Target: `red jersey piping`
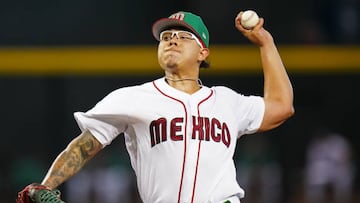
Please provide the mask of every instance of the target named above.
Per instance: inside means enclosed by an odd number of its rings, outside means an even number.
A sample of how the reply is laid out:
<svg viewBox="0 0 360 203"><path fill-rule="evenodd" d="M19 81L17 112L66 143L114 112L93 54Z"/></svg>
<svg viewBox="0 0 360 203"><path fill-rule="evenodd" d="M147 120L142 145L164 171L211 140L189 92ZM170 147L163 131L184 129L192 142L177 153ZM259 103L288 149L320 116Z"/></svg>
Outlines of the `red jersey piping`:
<svg viewBox="0 0 360 203"><path fill-rule="evenodd" d="M180 100L170 96L165 93L159 89L153 80L153 84L156 89L163 95L182 104L183 107L185 112L185 127L184 132L185 130L184 141L184 152L182 168L180 183L179 187L178 198L178 203L180 203L182 188L183 181L184 175L185 164L186 156L186 141L187 127L186 129L187 123L187 110L185 104Z"/></svg>
<svg viewBox="0 0 360 203"><path fill-rule="evenodd" d="M198 171L198 167L200 156L201 144L201 140L199 140L198 148L197 159L195 173L194 181L193 186L191 202L192 203L194 202L195 192L197 177ZM207 100L213 95L213 91L212 89L210 95L201 101L199 103L197 108L198 112L198 113L199 118L201 114L200 113L200 105Z"/></svg>

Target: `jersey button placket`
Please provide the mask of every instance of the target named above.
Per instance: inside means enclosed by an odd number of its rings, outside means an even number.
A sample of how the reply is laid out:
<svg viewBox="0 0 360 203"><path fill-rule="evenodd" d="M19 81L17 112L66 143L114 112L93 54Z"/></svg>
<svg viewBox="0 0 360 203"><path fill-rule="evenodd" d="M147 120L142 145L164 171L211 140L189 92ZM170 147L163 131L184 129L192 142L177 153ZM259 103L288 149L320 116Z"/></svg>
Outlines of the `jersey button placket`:
<svg viewBox="0 0 360 203"><path fill-rule="evenodd" d="M197 164L198 147L199 141L196 139L192 139L193 123L193 114L196 118L197 114L197 106L196 104L195 106L193 101L192 103L190 99L186 103L188 111L188 119L187 134L185 137L187 145L185 172L185 177L183 185L183 195L182 195L184 203L186 202L190 203L192 198L193 192L194 187L195 175Z"/></svg>

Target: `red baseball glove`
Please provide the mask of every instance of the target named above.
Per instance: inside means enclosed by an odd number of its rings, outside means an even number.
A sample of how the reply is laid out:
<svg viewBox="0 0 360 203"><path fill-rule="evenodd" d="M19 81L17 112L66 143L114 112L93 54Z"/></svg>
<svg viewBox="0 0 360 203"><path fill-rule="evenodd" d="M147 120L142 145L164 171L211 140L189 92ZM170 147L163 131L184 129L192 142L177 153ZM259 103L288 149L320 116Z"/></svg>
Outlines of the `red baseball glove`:
<svg viewBox="0 0 360 203"><path fill-rule="evenodd" d="M24 188L23 190L19 192L17 197L16 199L16 203L66 203L60 199L60 191L56 189L52 190L46 186L36 183L32 183Z"/></svg>

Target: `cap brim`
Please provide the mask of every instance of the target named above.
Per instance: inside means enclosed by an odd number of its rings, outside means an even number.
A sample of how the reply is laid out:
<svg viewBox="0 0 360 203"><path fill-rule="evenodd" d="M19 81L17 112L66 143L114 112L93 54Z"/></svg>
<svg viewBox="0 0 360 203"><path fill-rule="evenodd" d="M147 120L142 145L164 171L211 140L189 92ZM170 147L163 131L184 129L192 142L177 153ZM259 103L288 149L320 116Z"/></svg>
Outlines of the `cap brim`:
<svg viewBox="0 0 360 203"><path fill-rule="evenodd" d="M201 39L198 34L190 25L185 22L181 20L167 18L163 18L158 20L153 24L152 29L153 36L159 41L160 33L165 30L172 27L184 27L190 30L200 39Z"/></svg>

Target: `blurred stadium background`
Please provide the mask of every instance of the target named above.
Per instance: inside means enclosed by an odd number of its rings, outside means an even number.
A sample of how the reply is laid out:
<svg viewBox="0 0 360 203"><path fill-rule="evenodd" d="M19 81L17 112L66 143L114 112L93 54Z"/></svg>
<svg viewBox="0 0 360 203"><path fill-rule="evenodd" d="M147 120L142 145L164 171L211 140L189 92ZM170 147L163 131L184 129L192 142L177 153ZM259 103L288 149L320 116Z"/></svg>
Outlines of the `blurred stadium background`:
<svg viewBox="0 0 360 203"><path fill-rule="evenodd" d="M14 202L17 192L30 182L40 182L58 153L80 132L72 116L74 111L86 111L112 90L120 87L142 83L163 76L157 64L156 51L157 44L151 33L151 25L157 19L179 10L189 10L202 16L210 31L211 69L202 71L202 82L207 85L227 85L244 94L262 94L262 76L257 49L242 37L233 26L237 11L254 8L265 20L265 26L273 35L293 83L295 98L296 115L279 128L266 133L242 137L239 142L235 157L239 172L239 181L248 193L243 203L271 203L275 202L292 203L332 202L351 203L360 202L359 154L360 142L358 127L360 110L360 6L358 0L319 0L289 1L281 0L267 1L263 0L247 1L130 1L98 0L20 1L2 1L0 8L0 73L2 140L0 144L0 157L3 163L0 169L0 202ZM121 135L79 174L61 187L64 199L69 203L135 203L139 201L134 177Z"/></svg>

